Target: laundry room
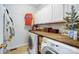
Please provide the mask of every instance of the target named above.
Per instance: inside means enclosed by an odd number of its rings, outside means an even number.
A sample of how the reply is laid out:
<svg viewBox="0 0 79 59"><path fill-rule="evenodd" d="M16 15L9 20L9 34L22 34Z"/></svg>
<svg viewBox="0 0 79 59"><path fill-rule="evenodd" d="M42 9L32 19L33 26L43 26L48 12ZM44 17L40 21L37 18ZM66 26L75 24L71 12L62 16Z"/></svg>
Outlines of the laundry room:
<svg viewBox="0 0 79 59"><path fill-rule="evenodd" d="M0 4L0 54L79 54L79 4Z"/></svg>

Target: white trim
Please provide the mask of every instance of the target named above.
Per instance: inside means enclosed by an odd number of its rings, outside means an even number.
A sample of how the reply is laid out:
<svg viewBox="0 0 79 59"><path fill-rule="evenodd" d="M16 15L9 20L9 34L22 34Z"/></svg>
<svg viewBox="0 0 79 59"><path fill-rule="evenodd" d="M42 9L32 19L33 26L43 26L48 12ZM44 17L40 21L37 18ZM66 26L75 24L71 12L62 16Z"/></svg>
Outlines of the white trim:
<svg viewBox="0 0 79 59"><path fill-rule="evenodd" d="M12 47L8 47L7 50L9 50L15 48L16 48L27 45L27 43L23 43L25 44L20 44Z"/></svg>

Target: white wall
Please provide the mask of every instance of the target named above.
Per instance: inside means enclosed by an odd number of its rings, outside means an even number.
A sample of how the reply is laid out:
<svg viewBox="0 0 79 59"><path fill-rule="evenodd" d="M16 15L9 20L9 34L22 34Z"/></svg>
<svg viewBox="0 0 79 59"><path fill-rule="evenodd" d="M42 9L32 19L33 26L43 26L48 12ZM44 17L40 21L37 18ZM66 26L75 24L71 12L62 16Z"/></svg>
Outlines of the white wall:
<svg viewBox="0 0 79 59"><path fill-rule="evenodd" d="M3 16L4 10L2 5L0 5L0 44L4 43L3 42Z"/></svg>
<svg viewBox="0 0 79 59"><path fill-rule="evenodd" d="M0 5L0 44L3 44L3 16L4 10L2 5ZM3 49L0 49L0 54L4 53L3 52Z"/></svg>
<svg viewBox="0 0 79 59"><path fill-rule="evenodd" d="M34 13L35 12L35 8L28 5L22 5L24 4L21 5L17 4L19 5L16 4L14 5L5 5L7 9L8 9L13 20L15 25L14 24L15 30L15 36L13 40L11 40L13 41L8 44L8 49L20 46L26 44L27 44L28 34L27 30L28 28L25 30L24 27L24 15L28 12Z"/></svg>

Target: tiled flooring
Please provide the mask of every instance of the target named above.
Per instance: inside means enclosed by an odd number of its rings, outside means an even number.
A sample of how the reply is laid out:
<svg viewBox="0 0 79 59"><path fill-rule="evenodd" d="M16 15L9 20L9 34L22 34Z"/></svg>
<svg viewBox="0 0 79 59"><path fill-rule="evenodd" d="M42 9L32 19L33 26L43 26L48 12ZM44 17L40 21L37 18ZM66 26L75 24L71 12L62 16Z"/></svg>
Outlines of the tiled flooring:
<svg viewBox="0 0 79 59"><path fill-rule="evenodd" d="M18 49L8 51L7 55L8 54L28 54L28 50L27 52L28 48L27 46L23 46L21 47L16 48Z"/></svg>

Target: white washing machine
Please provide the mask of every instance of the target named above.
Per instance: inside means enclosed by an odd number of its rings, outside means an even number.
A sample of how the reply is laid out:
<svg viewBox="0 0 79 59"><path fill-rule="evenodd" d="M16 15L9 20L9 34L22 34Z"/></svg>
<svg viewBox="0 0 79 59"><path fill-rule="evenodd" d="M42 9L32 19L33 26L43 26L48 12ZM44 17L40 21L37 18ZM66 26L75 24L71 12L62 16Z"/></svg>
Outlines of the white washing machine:
<svg viewBox="0 0 79 59"><path fill-rule="evenodd" d="M38 35L34 34L35 33L30 33L28 41L29 49L29 53L32 54L37 54L38 52Z"/></svg>
<svg viewBox="0 0 79 59"><path fill-rule="evenodd" d="M42 42L41 49L41 53L44 54L79 54L79 49L65 44L58 42L48 38L44 37Z"/></svg>

